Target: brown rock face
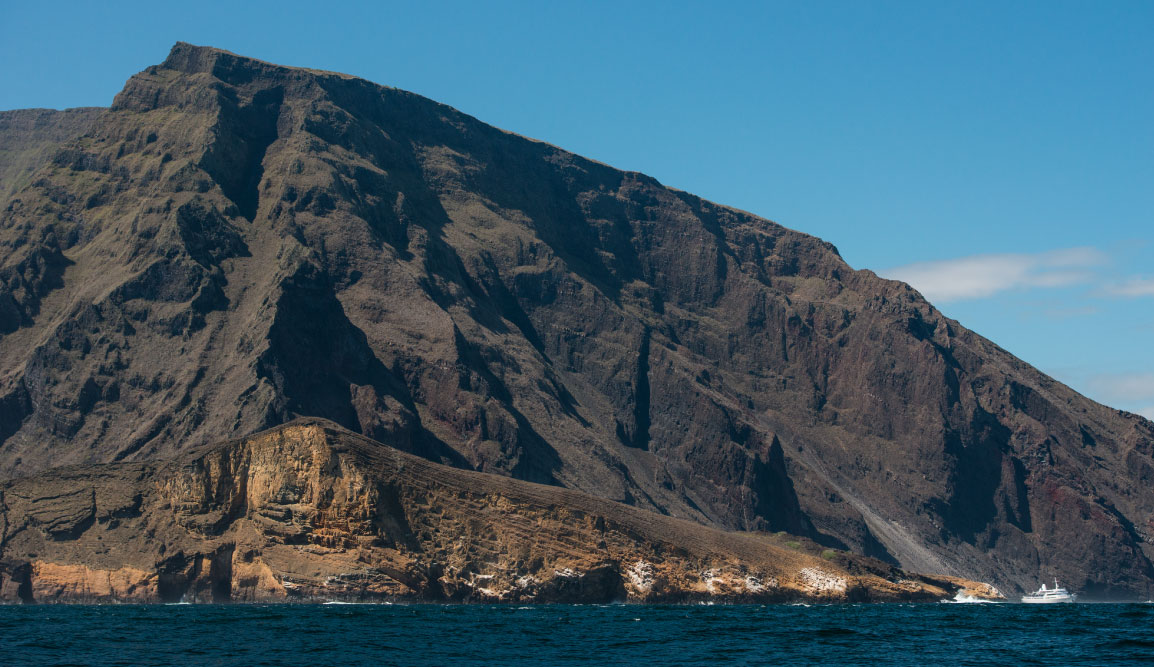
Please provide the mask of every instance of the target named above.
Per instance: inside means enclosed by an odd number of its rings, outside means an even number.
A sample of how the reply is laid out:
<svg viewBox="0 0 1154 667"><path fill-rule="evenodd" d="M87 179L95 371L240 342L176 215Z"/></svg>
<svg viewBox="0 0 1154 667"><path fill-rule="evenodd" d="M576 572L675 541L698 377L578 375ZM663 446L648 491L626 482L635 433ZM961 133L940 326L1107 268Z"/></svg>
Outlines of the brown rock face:
<svg viewBox="0 0 1154 667"><path fill-rule="evenodd" d="M299 420L283 427L167 462L79 467L57 471L1 486L6 527L0 537L0 601L255 601L387 598L492 601L633 601L936 600L975 583L908 574L878 561L764 535L729 533L566 490L444 466L388 448L321 420Z"/></svg>
<svg viewBox="0 0 1154 667"><path fill-rule="evenodd" d="M102 108L77 108L60 111L48 109L35 109L0 111L0 175L0 201L5 201L13 194L30 183L34 172L51 159L61 144L83 134L107 110Z"/></svg>
<svg viewBox="0 0 1154 667"><path fill-rule="evenodd" d="M209 48L178 44L165 62L131 78L110 109L56 151L0 209L0 475L28 475L61 464L148 460L312 414L435 462L569 488L723 529L786 531L915 569L991 581L1008 591L1035 587L1038 576L1054 574L1089 596L1149 595L1153 580L1154 424L1087 400L946 318L907 286L849 268L829 243L493 127L430 100L342 75L276 66ZM217 554L202 567L232 567L234 555Z"/></svg>

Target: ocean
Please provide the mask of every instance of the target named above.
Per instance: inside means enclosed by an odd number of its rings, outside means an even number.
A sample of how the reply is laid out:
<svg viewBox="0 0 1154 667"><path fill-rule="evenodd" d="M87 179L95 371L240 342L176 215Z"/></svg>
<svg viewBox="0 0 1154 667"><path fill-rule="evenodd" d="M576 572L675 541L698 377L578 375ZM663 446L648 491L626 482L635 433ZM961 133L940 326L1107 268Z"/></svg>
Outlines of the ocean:
<svg viewBox="0 0 1154 667"><path fill-rule="evenodd" d="M700 665L704 664L909 665L1070 664L1117 665L1154 664L1154 604L1084 604L1041 606L1011 604L713 605L553 605L531 606L406 604L352 605L233 605L0 606L0 665L92 665L514 665L616 664Z"/></svg>

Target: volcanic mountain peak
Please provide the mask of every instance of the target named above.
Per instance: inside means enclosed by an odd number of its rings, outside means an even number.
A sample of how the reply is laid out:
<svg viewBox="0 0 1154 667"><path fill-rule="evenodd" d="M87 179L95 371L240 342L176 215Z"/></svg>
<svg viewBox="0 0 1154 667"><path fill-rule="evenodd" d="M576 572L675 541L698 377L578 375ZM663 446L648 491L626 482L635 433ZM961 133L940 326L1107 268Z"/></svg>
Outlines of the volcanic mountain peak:
<svg viewBox="0 0 1154 667"><path fill-rule="evenodd" d="M426 98L343 75L272 65L215 49L178 44L165 62L131 78L110 109L26 143L45 156L34 172L0 154L0 180L13 193L0 208L0 475L25 475L65 463L145 460L281 424L299 415L324 417L360 434L438 462L569 488L726 529L787 531L917 569L995 581L1009 589L1033 587L1039 566L1080 588L1103 595L1143 593L1152 580L1154 424L1089 401L939 313L909 286L851 269L825 241L490 126ZM29 137L19 124L0 124L5 136Z"/></svg>

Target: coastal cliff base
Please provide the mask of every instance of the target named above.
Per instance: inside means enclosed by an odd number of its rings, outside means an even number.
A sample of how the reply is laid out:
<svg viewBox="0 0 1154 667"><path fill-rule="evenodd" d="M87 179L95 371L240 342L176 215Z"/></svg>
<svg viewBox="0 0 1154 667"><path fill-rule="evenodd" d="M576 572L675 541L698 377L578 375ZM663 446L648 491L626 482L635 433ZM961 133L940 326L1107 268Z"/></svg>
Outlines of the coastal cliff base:
<svg viewBox="0 0 1154 667"><path fill-rule="evenodd" d="M953 578L911 574L873 559L828 549L791 535L726 532L565 489L447 467L400 451L318 419L303 419L250 437L198 450L168 461L63 468L0 485L0 600L7 602L250 602L393 599L489 602L639 602L930 601L950 598L963 589L998 595L990 586Z"/></svg>

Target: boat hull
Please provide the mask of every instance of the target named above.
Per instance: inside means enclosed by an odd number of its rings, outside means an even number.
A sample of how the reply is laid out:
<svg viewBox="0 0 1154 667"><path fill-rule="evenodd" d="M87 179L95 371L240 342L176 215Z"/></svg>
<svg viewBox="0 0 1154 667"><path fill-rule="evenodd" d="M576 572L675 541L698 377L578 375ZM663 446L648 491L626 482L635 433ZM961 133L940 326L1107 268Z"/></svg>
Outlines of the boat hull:
<svg viewBox="0 0 1154 667"><path fill-rule="evenodd" d="M1023 604L1064 604L1073 603L1075 600L1073 596L1056 597L1044 598L1046 599L1028 596L1024 596L1021 601Z"/></svg>

